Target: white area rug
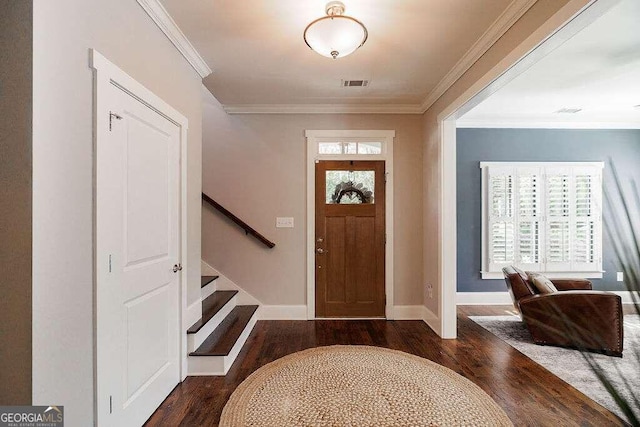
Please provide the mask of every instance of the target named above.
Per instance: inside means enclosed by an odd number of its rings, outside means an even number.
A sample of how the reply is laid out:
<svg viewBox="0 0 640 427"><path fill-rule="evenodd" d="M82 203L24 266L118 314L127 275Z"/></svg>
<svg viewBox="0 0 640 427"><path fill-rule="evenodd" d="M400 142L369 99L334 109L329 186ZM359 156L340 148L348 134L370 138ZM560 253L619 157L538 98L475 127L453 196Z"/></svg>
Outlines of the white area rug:
<svg viewBox="0 0 640 427"><path fill-rule="evenodd" d="M591 369L580 351L550 346L542 346L534 344L527 328L517 316L469 316L472 320L539 364L592 399L624 419L623 415L618 406ZM629 401L634 396L640 400L640 315L624 315L624 346L622 358L591 353L598 364L605 371L612 382L616 385L616 389ZM640 406L634 409L640 413Z"/></svg>

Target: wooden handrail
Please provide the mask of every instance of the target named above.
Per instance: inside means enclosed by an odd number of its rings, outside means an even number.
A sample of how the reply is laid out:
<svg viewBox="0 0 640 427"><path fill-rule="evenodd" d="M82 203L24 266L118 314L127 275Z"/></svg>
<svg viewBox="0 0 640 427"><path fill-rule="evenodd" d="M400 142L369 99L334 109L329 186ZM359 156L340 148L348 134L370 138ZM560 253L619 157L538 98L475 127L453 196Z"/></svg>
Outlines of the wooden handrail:
<svg viewBox="0 0 640 427"><path fill-rule="evenodd" d="M269 248L273 248L276 245L236 216L210 197L204 193L202 193L202 199L216 209L235 223L243 229L247 235L250 235L254 237L262 243Z"/></svg>

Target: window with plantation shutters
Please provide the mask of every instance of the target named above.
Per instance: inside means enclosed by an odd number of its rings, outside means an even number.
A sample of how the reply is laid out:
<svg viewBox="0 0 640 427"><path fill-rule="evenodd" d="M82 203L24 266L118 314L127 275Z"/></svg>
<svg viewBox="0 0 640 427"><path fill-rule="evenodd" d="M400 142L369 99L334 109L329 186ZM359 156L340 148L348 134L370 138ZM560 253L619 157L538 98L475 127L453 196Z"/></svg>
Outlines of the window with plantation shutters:
<svg viewBox="0 0 640 427"><path fill-rule="evenodd" d="M556 277L602 277L601 245L602 211L601 199L603 163L523 163L481 162L483 180L482 209L483 218L482 231L482 278L502 278L502 267L515 265L525 270L546 272Z"/></svg>

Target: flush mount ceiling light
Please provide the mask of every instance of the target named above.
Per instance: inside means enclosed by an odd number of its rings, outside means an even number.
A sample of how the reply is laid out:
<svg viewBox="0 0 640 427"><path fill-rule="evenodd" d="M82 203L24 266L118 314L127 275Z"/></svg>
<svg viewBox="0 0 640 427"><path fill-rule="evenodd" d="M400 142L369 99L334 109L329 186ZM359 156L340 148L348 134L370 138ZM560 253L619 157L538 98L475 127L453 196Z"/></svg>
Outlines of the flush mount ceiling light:
<svg viewBox="0 0 640 427"><path fill-rule="evenodd" d="M307 45L313 50L323 56L335 59L343 57L352 53L360 47L366 42L368 36L368 32L365 26L357 20L351 17L344 15L345 7L343 3L338 1L332 1L327 4L325 8L327 16L315 20L308 25L304 32L304 39Z"/></svg>

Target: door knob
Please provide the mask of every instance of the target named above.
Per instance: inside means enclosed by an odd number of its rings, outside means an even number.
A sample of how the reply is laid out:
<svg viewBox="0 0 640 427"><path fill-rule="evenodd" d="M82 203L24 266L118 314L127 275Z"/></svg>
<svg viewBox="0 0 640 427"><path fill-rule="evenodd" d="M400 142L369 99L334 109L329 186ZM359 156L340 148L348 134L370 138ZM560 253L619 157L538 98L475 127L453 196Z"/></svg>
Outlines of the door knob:
<svg viewBox="0 0 640 427"><path fill-rule="evenodd" d="M327 251L322 248L317 248L316 250L318 254L321 254L329 252Z"/></svg>
<svg viewBox="0 0 640 427"><path fill-rule="evenodd" d="M182 270L182 265L180 264L175 264L173 267L173 272L176 273L177 273L177 272Z"/></svg>

